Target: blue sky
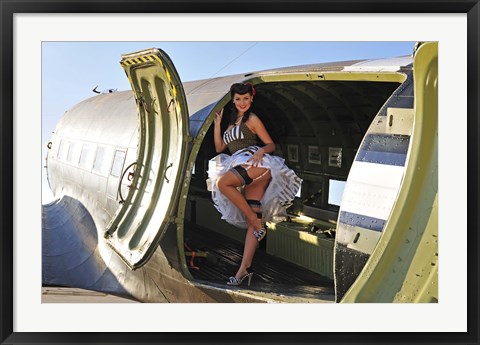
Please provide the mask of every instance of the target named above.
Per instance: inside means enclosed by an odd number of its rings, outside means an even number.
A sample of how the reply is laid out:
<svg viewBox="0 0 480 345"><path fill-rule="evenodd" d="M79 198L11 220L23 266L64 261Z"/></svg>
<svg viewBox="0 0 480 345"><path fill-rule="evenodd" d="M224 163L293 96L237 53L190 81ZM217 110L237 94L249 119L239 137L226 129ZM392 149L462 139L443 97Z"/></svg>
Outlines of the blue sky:
<svg viewBox="0 0 480 345"><path fill-rule="evenodd" d="M346 60L369 59L411 55L415 42L233 42L200 42L42 42L42 167L46 152L46 146L57 123L65 112L80 101L95 95L92 90L96 85L98 90L116 89L120 91L130 89L129 83L119 63L123 54L154 47L160 48L168 54L174 63L182 81L189 81L279 67ZM42 168L42 204L53 200L46 180L44 168Z"/></svg>

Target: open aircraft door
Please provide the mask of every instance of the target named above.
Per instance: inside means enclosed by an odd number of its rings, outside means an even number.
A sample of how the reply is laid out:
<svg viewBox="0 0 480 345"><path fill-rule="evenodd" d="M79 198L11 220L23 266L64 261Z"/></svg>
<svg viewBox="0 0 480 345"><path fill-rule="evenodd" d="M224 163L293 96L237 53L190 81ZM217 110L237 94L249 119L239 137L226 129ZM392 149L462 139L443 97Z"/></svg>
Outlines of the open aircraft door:
<svg viewBox="0 0 480 345"><path fill-rule="evenodd" d="M128 168L134 171L129 191L122 205L106 228L105 235L107 242L132 270L146 263L157 247L158 243L169 224L174 223L181 181L185 172L185 167L189 134L189 118L185 94L178 74L172 62L166 53L159 49L150 49L122 56L121 64L131 84L137 106L139 126L138 135L137 160Z"/></svg>
<svg viewBox="0 0 480 345"><path fill-rule="evenodd" d="M414 68L413 78L405 82L386 104L385 116L380 112L367 133L354 163L365 161L364 157L381 157L382 161L367 170L363 164L361 175L355 172L356 166L352 165L347 184L352 181L352 185L364 183L360 178L373 180L383 188L369 189L376 193L375 198L364 198L357 204L364 204L373 209L372 205L384 212L384 220L373 218L370 213L359 216L352 213L348 214L349 220L343 221L341 212L336 241L335 264L336 300L344 302L438 302L438 141L438 42L417 43L413 64ZM342 207L352 205L347 198L356 197L346 186ZM368 140L373 135L382 136L382 140Z"/></svg>

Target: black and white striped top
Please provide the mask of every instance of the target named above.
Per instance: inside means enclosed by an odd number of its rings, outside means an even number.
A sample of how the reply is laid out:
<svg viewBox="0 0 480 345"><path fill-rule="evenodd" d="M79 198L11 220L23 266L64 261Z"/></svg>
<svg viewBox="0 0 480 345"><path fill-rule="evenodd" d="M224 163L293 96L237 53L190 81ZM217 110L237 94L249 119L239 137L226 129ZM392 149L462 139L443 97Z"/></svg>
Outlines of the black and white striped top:
<svg viewBox="0 0 480 345"><path fill-rule="evenodd" d="M223 136L223 140L227 146L231 154L232 154L239 150L250 146L257 145L258 142L256 134L251 131L246 124L242 122L240 125L237 125L228 130L224 132Z"/></svg>

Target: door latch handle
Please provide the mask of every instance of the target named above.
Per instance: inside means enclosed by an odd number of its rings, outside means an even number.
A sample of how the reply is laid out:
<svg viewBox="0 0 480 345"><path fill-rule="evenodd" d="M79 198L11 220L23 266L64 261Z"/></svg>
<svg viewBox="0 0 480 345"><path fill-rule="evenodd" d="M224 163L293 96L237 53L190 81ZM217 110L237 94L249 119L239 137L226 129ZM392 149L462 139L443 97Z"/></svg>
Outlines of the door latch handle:
<svg viewBox="0 0 480 345"><path fill-rule="evenodd" d="M168 169L170 169L173 165L173 163L170 163L169 167L168 165L167 168L165 170L164 177L168 184L170 182L168 178L167 177L167 173Z"/></svg>

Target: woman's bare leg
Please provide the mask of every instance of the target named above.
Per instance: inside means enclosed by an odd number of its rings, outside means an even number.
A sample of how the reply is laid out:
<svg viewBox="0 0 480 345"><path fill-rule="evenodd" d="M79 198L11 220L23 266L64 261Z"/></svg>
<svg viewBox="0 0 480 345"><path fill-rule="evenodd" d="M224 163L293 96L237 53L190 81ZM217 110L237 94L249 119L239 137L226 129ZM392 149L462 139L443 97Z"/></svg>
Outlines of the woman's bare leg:
<svg viewBox="0 0 480 345"><path fill-rule="evenodd" d="M259 243L257 239L254 234L254 225L249 225L247 230L245 239L244 250L241 264L235 276L236 278L240 278L247 273L247 269L251 267L254 255ZM268 174L255 181L251 184L245 187L245 200L261 200L268 185L271 179L270 174ZM262 212L261 205L250 205L252 212L257 213ZM256 216L257 221L261 225L262 224L261 220Z"/></svg>
<svg viewBox="0 0 480 345"><path fill-rule="evenodd" d="M241 278L247 274L247 269L251 267L254 255L259 243L256 238L253 232L254 228L251 226L249 226L246 233L244 246L244 250L241 263L239 268L235 276L237 278Z"/></svg>
<svg viewBox="0 0 480 345"><path fill-rule="evenodd" d="M221 193L223 193L245 216L249 227L252 226L258 231L261 227L261 221L257 219L257 215L250 207L247 202L245 197L237 189L241 184L240 180L233 172L228 172L217 180L217 185ZM248 175L253 179L263 174L267 169L263 168L253 167L248 170ZM254 186L258 186L260 182L266 179L269 183L270 176L270 172L260 179L253 182L245 188L245 190L250 189ZM262 197L266 187L265 186L261 193Z"/></svg>

